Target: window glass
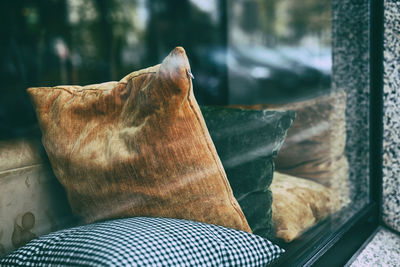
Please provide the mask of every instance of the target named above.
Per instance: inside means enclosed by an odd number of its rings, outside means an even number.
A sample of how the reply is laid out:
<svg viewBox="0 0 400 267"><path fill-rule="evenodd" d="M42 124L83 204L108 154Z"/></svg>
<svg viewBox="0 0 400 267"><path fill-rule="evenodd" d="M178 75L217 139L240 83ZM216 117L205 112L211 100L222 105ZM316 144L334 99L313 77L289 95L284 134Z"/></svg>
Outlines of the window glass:
<svg viewBox="0 0 400 267"><path fill-rule="evenodd" d="M275 160L274 179L271 186L273 194L273 218L275 230L275 236L281 239L283 245L290 249L291 244L300 244L313 237L319 232L326 234L333 233L368 201L368 192L366 178L365 161L368 157L363 149L368 148L368 140L359 136L361 132L353 129L357 122L360 129L368 129L366 93L349 87L342 78L336 74L337 81L332 82L332 44L339 45L338 35L333 35L332 28L339 28L332 25L332 1L288 1L262 0L244 1L228 1L228 86L229 104L249 109L295 110L297 115ZM343 63L337 54L336 64ZM337 51L344 47L335 47ZM338 88L337 84L345 85ZM359 124L360 118L364 122Z"/></svg>
<svg viewBox="0 0 400 267"><path fill-rule="evenodd" d="M368 201L368 189L365 184L366 175L360 178L354 151L360 151L362 144L348 141L356 138L347 134L354 122L354 110L349 111L349 102L358 97L352 89L333 86L333 45L331 0L242 0L238 1L196 0L175 1L149 0L55 0L51 1L9 1L1 4L0 14L4 22L0 26L2 38L0 45L1 60L0 109L0 139L5 140L22 137L41 137L35 115L25 90L32 86L52 86L62 84L75 84L84 85L120 79L130 72L157 64L176 46L183 46L189 58L194 79L193 84L195 97L201 106L216 106L238 110L244 114L263 114L261 118L257 117L257 124L252 123L250 115L218 131L238 146L237 151L244 151L228 157L225 162L218 143L214 140L228 176L239 174L264 177L268 171L271 175L262 190L270 192L273 201L265 200L265 215L246 213L249 222L256 224L263 218L273 224L273 228L261 227L259 232L290 251L292 244L307 245L309 238L332 233L338 229ZM286 111L294 111L292 122L277 122L275 127L270 126L271 117ZM263 202L256 200L243 202L244 197L237 197L244 210L258 203L258 210ZM266 139L257 138L259 130L269 131ZM203 110L205 118L217 113ZM360 123L367 128L368 120L365 116ZM243 189L248 185L244 182L236 187ZM248 165L257 159L265 161ZM246 196L254 196L253 192L245 192Z"/></svg>

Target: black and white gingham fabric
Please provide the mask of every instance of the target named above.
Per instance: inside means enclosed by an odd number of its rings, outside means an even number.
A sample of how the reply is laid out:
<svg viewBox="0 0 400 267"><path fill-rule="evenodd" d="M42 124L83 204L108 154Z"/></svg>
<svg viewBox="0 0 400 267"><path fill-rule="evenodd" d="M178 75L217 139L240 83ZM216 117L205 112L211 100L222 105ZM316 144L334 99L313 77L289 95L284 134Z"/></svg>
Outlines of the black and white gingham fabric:
<svg viewBox="0 0 400 267"><path fill-rule="evenodd" d="M267 240L255 235L219 226L179 219L136 217L103 222L59 231L34 240L0 260L0 266L137 266L264 266L274 260L284 251Z"/></svg>

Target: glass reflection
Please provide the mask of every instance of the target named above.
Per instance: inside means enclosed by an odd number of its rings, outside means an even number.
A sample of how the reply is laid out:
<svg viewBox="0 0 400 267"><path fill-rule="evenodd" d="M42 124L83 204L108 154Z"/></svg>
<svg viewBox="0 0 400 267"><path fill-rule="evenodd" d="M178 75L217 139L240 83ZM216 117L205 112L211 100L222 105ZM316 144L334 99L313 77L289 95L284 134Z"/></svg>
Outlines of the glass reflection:
<svg viewBox="0 0 400 267"><path fill-rule="evenodd" d="M292 1L261 0L257 1L229 1L229 52L228 63L230 92L229 93L229 102L236 104L278 103L286 103L322 94L330 89L331 68L332 64L331 55L331 40L330 1Z"/></svg>
<svg viewBox="0 0 400 267"><path fill-rule="evenodd" d="M159 0L60 0L46 1L33 0L29 1L2 1L0 11L3 22L0 26L2 37L0 44L2 60L0 64L1 79L0 84L0 139L31 135L40 135L30 103L24 90L31 86L50 86L60 84L78 84L82 85L120 79L132 71L158 64L175 46L182 46L186 49L195 79L193 80L196 98L200 104L234 105L276 105L293 103L325 95L331 91L331 19L330 1L306 0L302 1L276 0L206 1L186 0L163 1ZM327 115L317 123L303 129L308 135L306 145L314 145L321 140L308 140L317 137L332 127L336 117ZM336 115L343 117L340 127L341 136L327 135L331 140L345 140L344 103L331 103L325 107L338 111ZM288 140L300 140L298 135L292 135ZM328 153L331 148L320 145ZM342 155L334 155L344 162ZM347 164L340 165L345 169Z"/></svg>

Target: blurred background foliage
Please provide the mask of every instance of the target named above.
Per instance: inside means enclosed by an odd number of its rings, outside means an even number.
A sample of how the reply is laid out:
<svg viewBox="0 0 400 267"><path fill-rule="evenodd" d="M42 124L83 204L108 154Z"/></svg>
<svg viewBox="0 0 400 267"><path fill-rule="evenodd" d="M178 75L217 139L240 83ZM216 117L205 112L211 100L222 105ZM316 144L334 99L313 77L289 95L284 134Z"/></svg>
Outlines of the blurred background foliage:
<svg viewBox="0 0 400 267"><path fill-rule="evenodd" d="M282 102L308 96L310 92L315 93L330 88L330 2L326 0L239 0L90 0L17 0L0 2L0 51L1 55L0 72L0 139L38 134L35 116L25 90L33 86L52 86L62 84L77 84L82 85L120 79L130 72L159 63L174 47L180 45L186 49L195 78L194 85L196 97L201 104L248 104L266 102Z"/></svg>

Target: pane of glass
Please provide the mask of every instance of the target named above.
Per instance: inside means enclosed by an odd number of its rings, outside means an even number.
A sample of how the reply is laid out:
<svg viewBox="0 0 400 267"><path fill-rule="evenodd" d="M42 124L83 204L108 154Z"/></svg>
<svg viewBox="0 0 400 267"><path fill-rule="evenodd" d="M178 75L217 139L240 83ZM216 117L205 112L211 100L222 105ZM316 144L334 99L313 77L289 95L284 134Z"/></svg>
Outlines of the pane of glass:
<svg viewBox="0 0 400 267"><path fill-rule="evenodd" d="M273 217L275 236L280 244L289 249L322 233L328 234L337 230L368 201L367 176L365 161L366 153L360 161L361 150L368 152L368 141L352 129L358 124L359 129L368 129L368 106L366 101L354 108L354 103L369 95L365 91L357 92L344 84L345 90L331 85L343 83L343 79L336 74L337 81L332 84L332 34L331 1L316 1L262 0L244 1L228 1L228 86L229 104L246 109L295 110L297 115L275 160L275 173L271 188L273 193ZM364 123L359 124L360 114L364 115Z"/></svg>
<svg viewBox="0 0 400 267"><path fill-rule="evenodd" d="M327 0L304 0L300 1L280 0L178 0L174 1L152 0L58 0L54 1L9 1L0 8L0 15L5 21L0 27L2 33L0 70L2 77L0 84L0 141L29 137L39 138L41 133L25 89L32 86L52 86L62 84L75 84L84 85L120 79L130 72L158 64L175 46L184 46L190 62L195 96L201 106L220 106L240 112L238 121L218 130L226 134L223 138L237 145L234 155L225 159L210 126L209 130L219 153L228 177L239 174L256 180L264 186L261 190L235 195L255 233L267 237L289 250L295 246L306 246L308 241L336 231L368 202L368 141L364 141L368 124L368 85L362 91L354 89L339 76L343 73L337 71L340 58L332 64L339 41L338 36L331 30L344 24L335 24L331 2ZM296 113L285 113L288 117L296 115L292 122L275 119L289 109ZM231 186L246 190L251 182L235 184L231 180ZM214 116L218 112L203 110L204 115ZM264 199L256 196L262 191Z"/></svg>
<svg viewBox="0 0 400 267"><path fill-rule="evenodd" d="M330 1L293 1L285 0L281 1L267 0L265 1L229 1L228 31L229 41L229 101L234 104L282 103L286 103L300 100L323 94L330 90L330 82L332 67L331 44L331 34Z"/></svg>

